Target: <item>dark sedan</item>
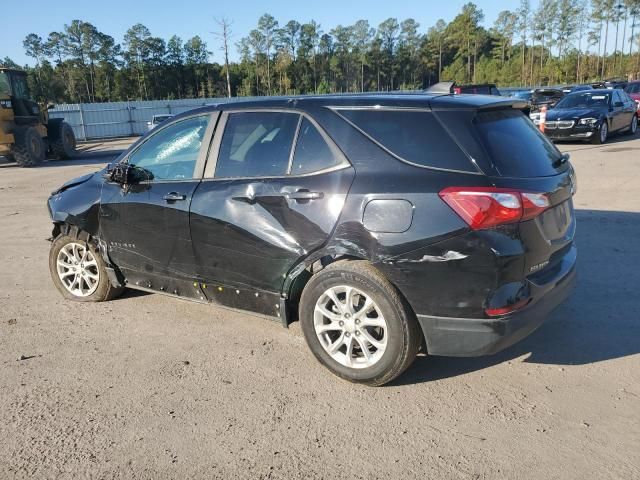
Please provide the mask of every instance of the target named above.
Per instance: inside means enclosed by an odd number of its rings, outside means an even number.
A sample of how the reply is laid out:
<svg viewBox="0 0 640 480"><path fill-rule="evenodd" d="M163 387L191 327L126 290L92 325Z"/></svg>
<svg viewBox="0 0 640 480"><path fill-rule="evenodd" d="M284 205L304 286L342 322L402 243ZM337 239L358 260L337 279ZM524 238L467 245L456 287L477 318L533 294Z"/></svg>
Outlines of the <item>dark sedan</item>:
<svg viewBox="0 0 640 480"><path fill-rule="evenodd" d="M589 140L595 144L605 143L610 134L617 132L636 133L638 120L635 102L622 90L599 89L569 94L546 113L545 132L552 140ZM540 113L531 115L533 122L540 126Z"/></svg>

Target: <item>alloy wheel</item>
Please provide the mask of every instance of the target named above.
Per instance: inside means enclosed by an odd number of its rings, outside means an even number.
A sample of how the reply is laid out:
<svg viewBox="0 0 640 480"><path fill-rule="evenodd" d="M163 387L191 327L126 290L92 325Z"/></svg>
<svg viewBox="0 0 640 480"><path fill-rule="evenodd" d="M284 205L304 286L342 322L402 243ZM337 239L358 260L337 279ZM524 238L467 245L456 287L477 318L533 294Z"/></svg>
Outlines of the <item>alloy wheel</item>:
<svg viewBox="0 0 640 480"><path fill-rule="evenodd" d="M337 362L347 367L360 369L370 367L379 361L386 349L388 332L387 325L379 307L367 294L356 288L344 285L340 285L329 288L321 295L316 303L314 311L314 326L317 337L325 351Z"/></svg>
<svg viewBox="0 0 640 480"><path fill-rule="evenodd" d="M72 242L67 244L62 247L58 254L56 263L58 276L63 285L72 295L80 297L87 297L94 293L98 285L100 279L99 274L98 264L93 254L86 245Z"/></svg>
<svg viewBox="0 0 640 480"><path fill-rule="evenodd" d="M602 123L600 130L600 137L601 143L605 143L608 135L608 126L606 122L604 123Z"/></svg>

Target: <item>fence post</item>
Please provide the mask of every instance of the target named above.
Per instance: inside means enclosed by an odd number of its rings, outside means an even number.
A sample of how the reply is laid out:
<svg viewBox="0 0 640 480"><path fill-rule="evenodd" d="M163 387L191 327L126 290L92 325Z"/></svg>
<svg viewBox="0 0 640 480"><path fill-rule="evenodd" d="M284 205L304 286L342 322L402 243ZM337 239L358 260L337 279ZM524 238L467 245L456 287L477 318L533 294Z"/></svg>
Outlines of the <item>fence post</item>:
<svg viewBox="0 0 640 480"><path fill-rule="evenodd" d="M135 135L134 128L133 120L132 117L131 108L129 100L127 100L127 101L128 121L130 126L130 135L133 136Z"/></svg>
<svg viewBox="0 0 640 480"><path fill-rule="evenodd" d="M83 138L84 141L88 140L87 139L86 130L83 112L83 105L81 102L79 105L80 120Z"/></svg>

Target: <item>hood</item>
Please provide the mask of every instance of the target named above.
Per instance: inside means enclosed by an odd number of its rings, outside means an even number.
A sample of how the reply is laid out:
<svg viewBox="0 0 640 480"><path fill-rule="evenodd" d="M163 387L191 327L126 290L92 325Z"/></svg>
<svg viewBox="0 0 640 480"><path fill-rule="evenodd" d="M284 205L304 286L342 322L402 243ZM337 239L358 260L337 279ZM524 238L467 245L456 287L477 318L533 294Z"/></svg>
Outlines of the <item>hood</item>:
<svg viewBox="0 0 640 480"><path fill-rule="evenodd" d="M61 186L57 189L50 194L52 195L56 195L71 187L84 183L92 178L96 173L92 173L90 174L86 174L73 179L66 182Z"/></svg>
<svg viewBox="0 0 640 480"><path fill-rule="evenodd" d="M594 118L600 118L606 111L606 109L598 108L577 108L563 109L555 108L548 111L546 118L548 120L565 120L587 118L593 117Z"/></svg>

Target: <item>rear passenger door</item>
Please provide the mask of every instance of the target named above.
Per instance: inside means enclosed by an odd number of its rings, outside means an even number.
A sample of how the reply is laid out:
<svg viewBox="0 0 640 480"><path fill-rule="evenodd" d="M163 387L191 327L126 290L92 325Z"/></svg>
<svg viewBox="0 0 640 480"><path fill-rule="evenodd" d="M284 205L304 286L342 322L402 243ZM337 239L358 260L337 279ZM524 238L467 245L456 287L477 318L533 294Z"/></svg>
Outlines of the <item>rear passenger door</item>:
<svg viewBox="0 0 640 480"><path fill-rule="evenodd" d="M203 180L193 196L190 219L193 244L199 276L210 283L279 293L288 272L294 265L327 242L339 216L354 175L353 169L340 151L321 128L310 117L295 111L262 111L225 111L219 121Z"/></svg>

